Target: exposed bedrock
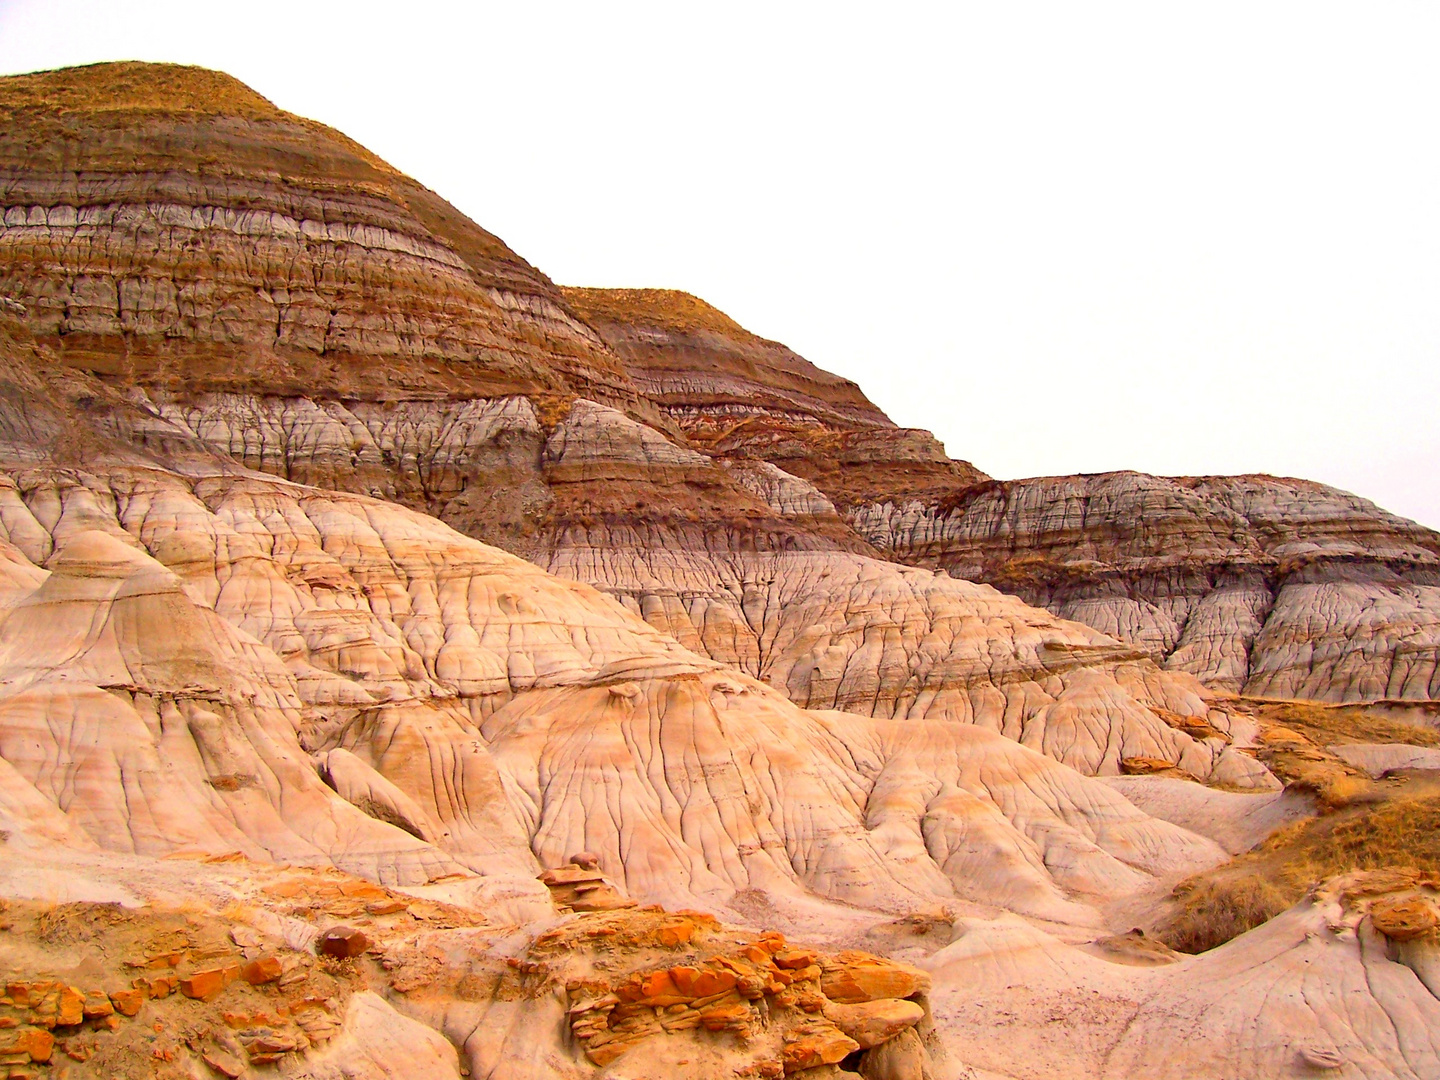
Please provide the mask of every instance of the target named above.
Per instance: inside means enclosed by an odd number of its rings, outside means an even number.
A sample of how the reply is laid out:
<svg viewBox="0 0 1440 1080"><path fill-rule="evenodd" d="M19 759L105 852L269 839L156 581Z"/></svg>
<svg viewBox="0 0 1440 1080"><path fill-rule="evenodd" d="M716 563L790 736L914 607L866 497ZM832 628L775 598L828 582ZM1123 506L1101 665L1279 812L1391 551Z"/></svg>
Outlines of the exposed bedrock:
<svg viewBox="0 0 1440 1080"><path fill-rule="evenodd" d="M849 508L848 518L862 536L893 557L990 583L1065 617L1080 620L1136 645L1169 668L1191 672L1210 685L1251 694L1328 700L1425 699L1440 695L1440 535L1352 495L1306 481L1263 477L1165 479L1132 472L983 484L936 502L891 501Z"/></svg>
<svg viewBox="0 0 1440 1080"><path fill-rule="evenodd" d="M1423 799L1434 754L1388 720L1434 710L1436 535L1322 486L1265 478L1163 480L1131 474L995 484L923 432L895 427L859 390L683 293L561 289L447 204L333 131L281 112L223 75L160 65L103 65L0 81L0 859L7 957L29 966L23 986L100 971L78 926L129 926L98 958L147 972L118 999L145 1011L123 1068L86 992L71 994L81 1024L19 1025L11 997L0 1047L12 1066L68 1054L72 1075L244 1073L248 1063L327 1080L401 1076L605 1076L883 1078L1104 1075L1434 1077L1437 898L1430 870L1384 869L1312 889L1300 907L1199 957L1182 957L1136 933L1175 892L1299 818L1335 837L1396 792ZM178 995L138 936L179 922L229 933L219 951L184 957ZM1241 704L1216 690L1404 700L1384 710ZM848 950L881 947L907 964Z"/></svg>
<svg viewBox="0 0 1440 1080"><path fill-rule="evenodd" d="M735 414L798 416L843 428L870 427L893 429L894 425L853 382L820 369L780 343L759 338L702 299L671 289L594 289L566 287L562 292L577 314L600 333L642 392L668 410L690 410L717 417Z"/></svg>
<svg viewBox="0 0 1440 1080"><path fill-rule="evenodd" d="M554 499L542 473L546 437L531 401L525 397L482 398L457 402L407 401L381 403L235 394L205 394L181 398L142 389L131 393L136 404L197 439L248 467L309 485L361 493L409 506L436 516L462 531L513 550L524 548ZM142 445L154 437L140 413L138 439Z"/></svg>
<svg viewBox="0 0 1440 1080"><path fill-rule="evenodd" d="M154 856L184 850L341 867L401 885L459 873L490 894L533 896L535 871L585 849L636 897L723 905L738 889L902 911L956 897L1064 922L1093 922L1088 904L1146 887L1155 877L1203 868L1225 857L1211 841L1146 816L1095 780L976 725L935 719L923 724L803 710L765 685L689 652L585 585L565 582L410 511L269 479L120 472L26 479L0 488L0 513L10 598L0 626L0 751L7 762L5 806L47 805L56 821L106 849ZM1134 733L1107 732L1107 742L1160 747L1208 766L1213 751L1167 728L1133 701ZM1124 696L1119 679L1095 673L1100 692Z"/></svg>
<svg viewBox="0 0 1440 1080"><path fill-rule="evenodd" d="M189 851L340 868L404 886L452 876L484 903L548 904L535 873L586 850L634 897L722 906L740 892L800 911L820 900L905 911L957 900L1092 925L1098 903L1223 859L1213 842L1150 817L1081 772L1115 772L1124 756L1168 759L1198 775L1272 785L1268 772L1227 745L1228 717L1195 682L1163 672L1101 635L981 587L841 552L817 541L789 552L780 576L818 585L805 616L836 639L817 665L813 635L802 642L741 584L762 556L728 547L705 556L707 568L739 567L723 605L736 628L728 647L767 650L770 677L809 705L864 707L876 716L806 711L765 683L690 649L587 584L563 580L400 505L256 473L210 451L183 426L50 363L44 350L12 339L0 408L0 746L5 824L19 844L54 840L147 856ZM567 488L607 490L614 467L729 475L612 409L579 402L537 450L561 502ZM875 679L901 679L914 657L928 670L932 711L876 701ZM532 431L526 410L497 404L498 430ZM752 514L790 529L784 517L742 491ZM867 626L884 623L894 647L866 648ZM866 655L836 668L840 652Z"/></svg>
<svg viewBox="0 0 1440 1080"><path fill-rule="evenodd" d="M1381 870L1333 879L1316 889L1312 897L1250 933L1201 955L1143 969L1101 958L1092 950L1066 945L1016 919L994 924L962 919L958 940L931 958L937 1021L953 1034L956 1056L994 1075L1014 1075L1013 1062L1026 1061L1025 1076L1045 1080L1083 1076L1106 1080L1138 1076L1163 1078L1315 1076L1423 1078L1440 1069L1440 1002L1426 987L1423 963L1389 913L1402 909L1438 918L1434 887L1415 888L1401 875Z"/></svg>
<svg viewBox="0 0 1440 1080"><path fill-rule="evenodd" d="M1228 732L1229 720L1197 683L1158 670L1139 653L1084 627L1060 621L985 587L884 562L839 548L824 529L839 526L827 499L810 484L762 461L738 460L725 469L615 410L580 400L546 438L526 399L467 404L463 424L438 407L356 411L297 402L218 398L188 406L160 405L159 414L248 464L301 479L354 483L361 474L430 477L430 497L457 526L478 525L464 492L484 490L488 466L501 509L515 509L514 492L530 491L543 516L527 541L515 531L503 533L550 571L595 585L691 649L769 682L803 706L842 709L889 717L935 717L982 723L1089 772L1117 772L1124 757L1165 758L1202 777L1220 772L1231 782L1266 782L1254 763L1216 743L1207 749L1160 717L1174 713ZM660 513L643 503L679 491Z"/></svg>
<svg viewBox="0 0 1440 1080"><path fill-rule="evenodd" d="M853 382L820 369L781 344L759 338L701 299L671 289L564 289L565 296L621 360L633 380L684 433L694 446L716 457L767 462L814 483L837 503L902 496L968 485L988 478L967 462L951 460L931 432L897 427Z"/></svg>
<svg viewBox="0 0 1440 1080"><path fill-rule="evenodd" d="M6 80L0 155L0 294L62 363L95 374L244 463L288 478L402 502L529 557L548 557L552 538L575 525L635 526L663 543L666 515L723 539L715 550L831 547L886 556L985 582L1138 647L1155 661L1227 690L1339 700L1433 697L1437 678L1437 536L1352 497L1311 483L1255 477L1166 480L1132 473L994 483L967 463L951 460L930 433L897 428L855 385L744 329L704 302L677 291L561 289L454 208L334 131L282 112L228 77L192 69L120 64ZM631 428L576 397L619 407ZM615 435L639 436L632 446L603 445Z"/></svg>
<svg viewBox="0 0 1440 1080"><path fill-rule="evenodd" d="M519 390L565 393L577 390L636 406L640 398L619 364L545 276L434 194L330 128L283 112L227 75L166 65L106 64L7 79L0 97L0 292L25 305L30 327L72 364L118 379L182 390L209 391L266 385L273 392L325 392L362 398L473 396Z"/></svg>

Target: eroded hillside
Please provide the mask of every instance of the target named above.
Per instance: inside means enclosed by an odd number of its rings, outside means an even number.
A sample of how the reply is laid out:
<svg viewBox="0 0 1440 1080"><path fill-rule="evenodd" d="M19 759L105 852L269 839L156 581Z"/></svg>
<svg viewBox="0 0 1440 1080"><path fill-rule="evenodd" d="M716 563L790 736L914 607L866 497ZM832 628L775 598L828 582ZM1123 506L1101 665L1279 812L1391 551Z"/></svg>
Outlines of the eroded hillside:
<svg viewBox="0 0 1440 1080"><path fill-rule="evenodd" d="M198 69L121 63L0 80L0 847L7 1066L60 1076L553 1077L1009 1077L1171 1075L1428 1077L1437 1071L1437 883L1396 849L1305 863L1338 829L1410 815L1433 760L1435 534L1319 485L1262 478L1166 480L1132 475L998 483L882 414L859 390L681 292L560 288L455 209L336 132L279 110L227 76ZM1160 944L1213 893L1236 940L1191 958ZM1265 860L1282 901L1247 919L1230 888L1249 860ZM1403 703L1351 712L1255 702L1252 695ZM1158 1032L1222 1016L1182 1052ZM1304 983L1303 1010L1272 1004Z"/></svg>

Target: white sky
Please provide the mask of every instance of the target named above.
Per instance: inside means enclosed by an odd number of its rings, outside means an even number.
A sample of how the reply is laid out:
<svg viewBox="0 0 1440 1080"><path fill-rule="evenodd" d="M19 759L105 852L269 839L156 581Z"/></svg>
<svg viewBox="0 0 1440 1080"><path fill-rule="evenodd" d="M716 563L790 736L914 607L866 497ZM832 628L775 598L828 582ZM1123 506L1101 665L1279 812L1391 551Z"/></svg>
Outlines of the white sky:
<svg viewBox="0 0 1440 1080"><path fill-rule="evenodd" d="M1440 516L1440 10L1431 0L981 3L923 5L524 3L493 4L0 0L0 73L111 59L173 60L228 70L282 107L334 125L445 196L562 284L683 287L827 368L854 378L898 423L934 429L950 451L999 477L1131 468L1165 474L1258 471L1313 477L1357 492L1435 527Z"/></svg>

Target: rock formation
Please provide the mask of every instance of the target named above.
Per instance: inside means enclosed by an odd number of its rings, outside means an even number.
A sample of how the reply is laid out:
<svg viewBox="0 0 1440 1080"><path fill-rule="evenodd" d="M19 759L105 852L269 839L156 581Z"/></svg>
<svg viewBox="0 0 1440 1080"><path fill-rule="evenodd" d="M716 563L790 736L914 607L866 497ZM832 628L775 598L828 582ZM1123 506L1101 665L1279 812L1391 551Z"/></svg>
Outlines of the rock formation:
<svg viewBox="0 0 1440 1080"><path fill-rule="evenodd" d="M997 483L881 414L857 388L674 291L562 289L426 189L328 128L284 113L222 74L123 63L0 80L0 893L1 1061L16 1071L65 1063L73 1075L376 1077L870 1077L1040 1076L1078 1059L1087 1073L1266 1076L1291 1066L1386 1078L1433 1073L1435 883L1416 869L1337 878L1287 914L1199 958L1182 957L1127 927L1154 926L1178 883L1212 871L1280 827L1434 770L1425 738L1306 736L1232 694L1424 702L1434 696L1437 537L1341 493L1291 480L1106 477ZM1196 1027L1207 1009L1219 1019L1187 1055L1166 1055L1166 1022ZM1300 1024L1249 985L1286 994L1310 971ZM995 1038L1003 1010L1022 1018L1023 1038Z"/></svg>
<svg viewBox="0 0 1440 1080"><path fill-rule="evenodd" d="M1432 699L1440 694L1440 536L1354 496L1307 481L1259 477L1160 478L1131 473L982 484L932 501L892 501L850 508L848 516L860 534L896 558L985 582L1136 645L1169 669L1188 671L1212 686L1258 696L1327 700Z"/></svg>
<svg viewBox="0 0 1440 1080"><path fill-rule="evenodd" d="M1146 1077L1362 1075L1424 1077L1440 1067L1440 1001L1422 988L1435 943L1428 941L1424 959L1410 960L1402 944L1408 931L1386 922L1385 911L1407 896L1417 910L1435 911L1433 886L1414 890L1412 882L1377 873L1331 882L1307 902L1220 949L1170 964L1140 968L1107 961L1017 922L974 928L931 958L936 1022L960 1034L962 1059L1002 1074L1012 1060L1025 1060L1027 1077ZM1381 929L1399 930L1399 942Z"/></svg>

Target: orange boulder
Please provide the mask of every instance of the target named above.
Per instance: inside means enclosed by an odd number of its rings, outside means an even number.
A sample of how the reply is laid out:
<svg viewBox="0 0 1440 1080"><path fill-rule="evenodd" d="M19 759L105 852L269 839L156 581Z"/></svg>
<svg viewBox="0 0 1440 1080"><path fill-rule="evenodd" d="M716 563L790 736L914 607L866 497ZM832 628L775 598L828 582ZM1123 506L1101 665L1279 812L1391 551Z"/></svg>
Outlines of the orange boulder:
<svg viewBox="0 0 1440 1080"><path fill-rule="evenodd" d="M837 1028L827 1027L801 1036L784 1047L782 1053L784 1072L788 1074L840 1062L850 1054L860 1049L860 1045Z"/></svg>
<svg viewBox="0 0 1440 1080"><path fill-rule="evenodd" d="M825 1016L845 1034L854 1039L863 1050L875 1047L918 1023L924 1015L922 1007L914 1002L898 999L882 999L856 1004L833 1004L825 1009Z"/></svg>
<svg viewBox="0 0 1440 1080"><path fill-rule="evenodd" d="M844 1004L852 1004L891 998L907 998L914 994L929 991L931 979L927 973L909 965L863 953L845 952L838 955L838 963L828 966L821 976L822 992L833 1001Z"/></svg>

